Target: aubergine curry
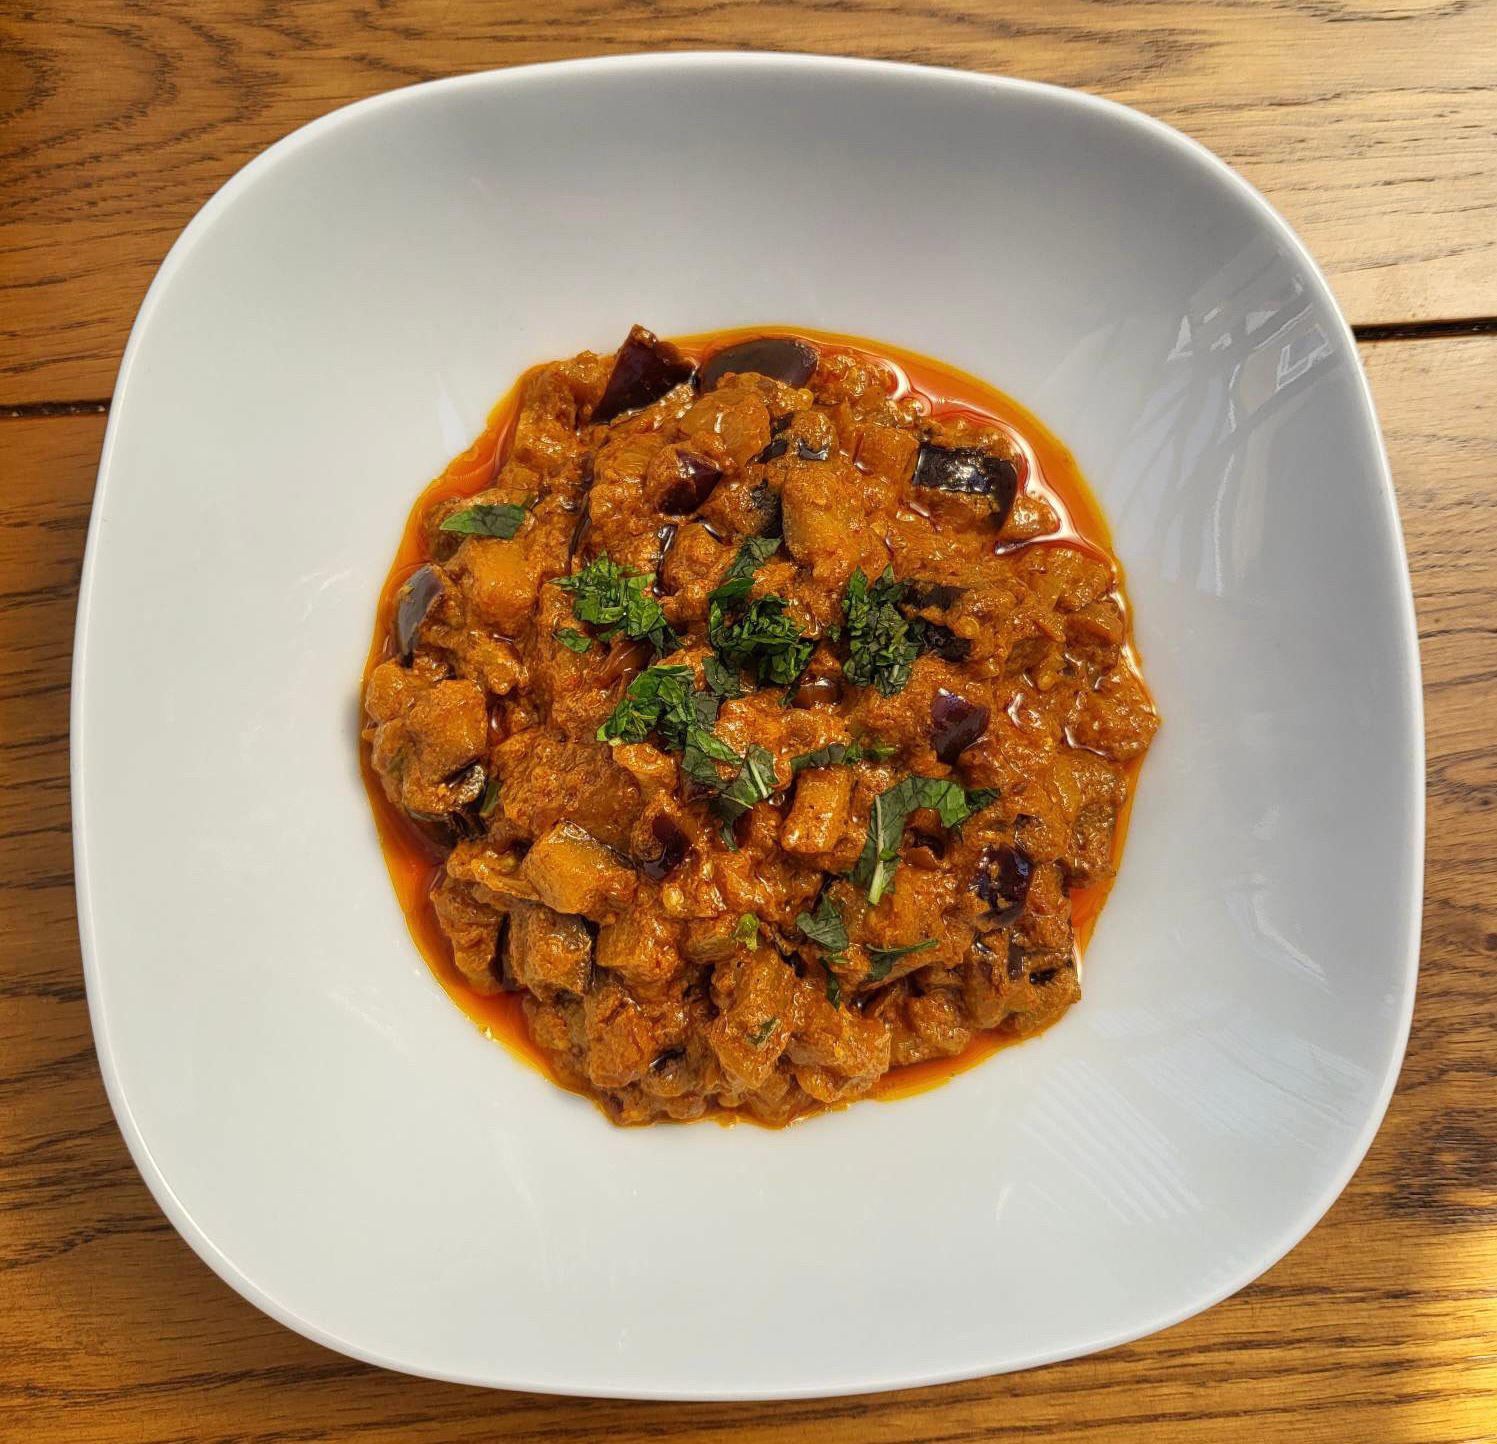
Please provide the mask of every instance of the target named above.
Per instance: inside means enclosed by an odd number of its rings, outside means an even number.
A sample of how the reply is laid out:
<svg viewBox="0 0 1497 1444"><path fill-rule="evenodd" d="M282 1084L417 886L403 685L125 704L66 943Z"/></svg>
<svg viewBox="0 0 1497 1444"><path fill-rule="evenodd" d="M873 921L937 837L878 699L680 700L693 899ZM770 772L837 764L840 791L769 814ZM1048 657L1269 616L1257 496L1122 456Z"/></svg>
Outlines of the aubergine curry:
<svg viewBox="0 0 1497 1444"><path fill-rule="evenodd" d="M900 353L838 338L738 333L671 345L637 326L614 355L583 354L529 371L483 435L420 499L386 589L364 688L366 771L390 866L415 936L454 997L620 1124L739 1115L774 1124L963 1063L1049 1024L1079 998L1078 952L1117 866L1131 788L1158 721L1131 650L1119 569L1071 459L1030 415L971 379Z"/></svg>

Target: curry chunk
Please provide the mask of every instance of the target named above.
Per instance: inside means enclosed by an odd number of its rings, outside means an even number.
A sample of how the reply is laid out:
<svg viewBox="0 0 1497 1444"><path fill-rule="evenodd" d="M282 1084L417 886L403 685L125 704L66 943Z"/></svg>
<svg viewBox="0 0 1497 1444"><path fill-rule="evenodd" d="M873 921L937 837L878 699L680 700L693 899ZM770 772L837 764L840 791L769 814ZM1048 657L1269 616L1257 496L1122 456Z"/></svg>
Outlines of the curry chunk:
<svg viewBox="0 0 1497 1444"><path fill-rule="evenodd" d="M811 855L828 852L840 840L849 820L854 777L850 767L832 767L805 771L800 774L793 803L780 830L780 846L787 852L802 855Z"/></svg>
<svg viewBox="0 0 1497 1444"><path fill-rule="evenodd" d="M545 999L560 993L584 994L591 972L593 941L584 920L578 916L558 913L544 905L519 903L510 910L505 957L508 972L518 985Z"/></svg>
<svg viewBox="0 0 1497 1444"><path fill-rule="evenodd" d="M531 847L522 864L521 873L547 906L560 913L579 914L597 921L611 921L630 903L636 888L636 875L614 852L575 823L566 822L555 825Z"/></svg>

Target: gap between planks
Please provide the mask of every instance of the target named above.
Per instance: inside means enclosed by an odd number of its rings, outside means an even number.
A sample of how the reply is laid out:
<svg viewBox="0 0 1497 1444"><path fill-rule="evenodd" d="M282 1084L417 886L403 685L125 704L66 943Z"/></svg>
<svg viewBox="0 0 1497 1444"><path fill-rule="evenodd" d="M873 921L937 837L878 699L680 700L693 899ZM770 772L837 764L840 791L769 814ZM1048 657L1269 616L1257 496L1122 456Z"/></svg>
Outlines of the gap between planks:
<svg viewBox="0 0 1497 1444"><path fill-rule="evenodd" d="M1497 315L1434 321L1416 321L1360 324L1352 327L1355 340L1364 343L1410 340L1454 338L1497 334ZM14 404L0 404L0 420L87 416L105 414L110 410L111 398L68 401L44 401Z"/></svg>

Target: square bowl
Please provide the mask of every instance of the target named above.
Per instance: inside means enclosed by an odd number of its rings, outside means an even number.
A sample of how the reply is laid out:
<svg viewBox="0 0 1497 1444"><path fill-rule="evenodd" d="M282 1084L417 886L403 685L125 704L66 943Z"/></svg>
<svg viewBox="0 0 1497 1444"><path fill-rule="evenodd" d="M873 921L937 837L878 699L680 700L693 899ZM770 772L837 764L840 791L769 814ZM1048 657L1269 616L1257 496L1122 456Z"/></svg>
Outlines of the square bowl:
<svg viewBox="0 0 1497 1444"><path fill-rule="evenodd" d="M1386 462L1352 338L1317 270L1282 220L1232 171L1172 130L1114 104L1050 87L928 69L801 57L697 54L585 61L470 76L383 95L318 120L260 155L203 207L160 268L128 343L104 449L80 604L73 699L73 778L80 921L91 1015L109 1096L140 1171L183 1237L235 1288L279 1320L347 1354L417 1374L538 1391L681 1398L787 1397L894 1388L1013 1369L1103 1348L1169 1325L1242 1287L1301 1238L1344 1186L1371 1141L1397 1074L1413 1002L1422 860L1422 727L1411 597ZM1072 449L1099 496L1127 571L1144 666L1165 721L1142 777L1123 871L1087 956L1086 996L1058 1027L927 1094L826 1115L781 1132L699 1126L621 1131L483 1038L448 1000L409 941L358 778L357 687L377 594L410 502L527 365L618 340L636 319L664 335L771 322L877 337L976 373L1034 410Z"/></svg>

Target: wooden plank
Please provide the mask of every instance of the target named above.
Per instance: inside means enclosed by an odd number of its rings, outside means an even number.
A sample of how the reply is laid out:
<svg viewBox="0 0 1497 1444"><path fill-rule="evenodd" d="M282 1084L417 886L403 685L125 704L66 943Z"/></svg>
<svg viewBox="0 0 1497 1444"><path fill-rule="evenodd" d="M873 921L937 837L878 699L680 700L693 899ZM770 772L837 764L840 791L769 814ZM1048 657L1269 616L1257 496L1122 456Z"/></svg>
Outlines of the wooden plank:
<svg viewBox="0 0 1497 1444"><path fill-rule="evenodd" d="M1399 1440L1418 1444L1492 1437L1497 1377L1497 1098L1492 1091L1497 938L1497 714L1490 702L1497 661L1497 416L1490 401L1497 337L1378 345L1365 349L1393 455L1420 612L1429 718L1430 842L1423 974L1409 1057L1387 1121L1358 1177L1324 1222L1288 1258L1243 1294L1164 1334L1099 1356L1015 1376L860 1400L697 1406L553 1400L408 1380L345 1360L278 1327L222 1285L170 1230L133 1170L107 1108L91 1048L74 931L67 815L66 701L74 590L102 424L98 417L0 421L9 479L0 508L0 890L0 1438L38 1441L196 1440L549 1440L554 1444L681 1439L909 1444L913 1441L1214 1441L1252 1436L1256 1444Z"/></svg>
<svg viewBox="0 0 1497 1444"><path fill-rule="evenodd" d="M570 56L661 49L788 48L918 61L1049 80L1121 99L1180 126L1241 168L1286 214L1327 269L1354 323L1497 315L1496 0L1054 0L1017 6L1010 0L856 0L806 7L789 0L631 0L601 8L592 0L452 4L450 0L411 0L398 6L350 6L338 0L237 8L191 0L93 0L88 6L0 10L0 96L11 97L0 158L0 404L108 397L128 328L155 268L180 229L220 183L271 141L336 106L381 90L437 76Z"/></svg>

